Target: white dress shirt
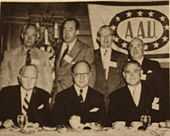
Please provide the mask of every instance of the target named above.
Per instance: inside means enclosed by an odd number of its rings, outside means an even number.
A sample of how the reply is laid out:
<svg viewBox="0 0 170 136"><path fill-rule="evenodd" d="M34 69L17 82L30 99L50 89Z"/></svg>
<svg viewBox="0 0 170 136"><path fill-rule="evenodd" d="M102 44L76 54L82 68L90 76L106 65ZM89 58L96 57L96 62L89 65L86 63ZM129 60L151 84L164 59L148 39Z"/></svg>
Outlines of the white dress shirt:
<svg viewBox="0 0 170 136"><path fill-rule="evenodd" d="M142 57L141 59L137 60L137 61L141 66L144 58L144 57Z"/></svg>
<svg viewBox="0 0 170 136"><path fill-rule="evenodd" d="M70 52L75 44L77 40L76 38L73 42L69 43L64 42L62 46L62 47L60 55L60 59L62 55L63 57L63 54L67 47L68 45L68 49L69 48L67 53L71 53Z"/></svg>
<svg viewBox="0 0 170 136"><path fill-rule="evenodd" d="M29 103L32 95L33 90L27 91L23 88L21 86L20 92L21 90L21 104L22 114L23 112L23 107L24 99L27 93L28 96L26 97L29 99L27 99Z"/></svg>
<svg viewBox="0 0 170 136"><path fill-rule="evenodd" d="M111 53L112 49L110 48L103 48L101 47L100 49L102 61L103 66L105 70L105 78L108 79L109 68L110 66L111 57Z"/></svg>
<svg viewBox="0 0 170 136"><path fill-rule="evenodd" d="M85 101L88 89L88 86L84 88L80 88L76 85L74 85L76 92L79 97L80 94L80 90L84 90L82 92L83 101Z"/></svg>
<svg viewBox="0 0 170 136"><path fill-rule="evenodd" d="M129 86L128 84L128 87L130 91L132 97L136 106L140 105L139 104L139 103L141 96L141 91L142 87L141 83L136 86Z"/></svg>

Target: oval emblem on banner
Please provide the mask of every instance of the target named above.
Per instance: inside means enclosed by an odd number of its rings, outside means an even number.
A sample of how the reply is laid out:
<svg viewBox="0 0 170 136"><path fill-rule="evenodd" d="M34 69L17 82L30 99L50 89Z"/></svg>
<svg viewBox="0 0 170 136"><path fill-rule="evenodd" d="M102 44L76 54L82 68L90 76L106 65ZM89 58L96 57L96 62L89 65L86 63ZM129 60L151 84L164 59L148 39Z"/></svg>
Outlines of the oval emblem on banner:
<svg viewBox="0 0 170 136"><path fill-rule="evenodd" d="M147 10L141 9L134 9L132 10L127 10L119 13L114 16L111 21L110 24L114 32L113 39L117 46L121 47L122 48L127 49L128 46L130 41L134 38L137 37L141 38L144 42L146 51L154 50L160 48L166 44L169 40L169 21L167 16L158 11L145 9Z"/></svg>

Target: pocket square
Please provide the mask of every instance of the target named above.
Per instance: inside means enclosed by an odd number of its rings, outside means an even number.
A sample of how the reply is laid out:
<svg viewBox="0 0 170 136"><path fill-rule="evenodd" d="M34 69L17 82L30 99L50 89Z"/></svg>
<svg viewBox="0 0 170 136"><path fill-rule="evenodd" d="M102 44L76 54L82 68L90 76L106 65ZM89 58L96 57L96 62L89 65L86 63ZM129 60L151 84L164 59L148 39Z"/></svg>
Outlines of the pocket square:
<svg viewBox="0 0 170 136"><path fill-rule="evenodd" d="M152 103L152 109L157 110L159 110L159 98L157 97L155 97Z"/></svg>
<svg viewBox="0 0 170 136"><path fill-rule="evenodd" d="M44 108L44 104L41 104L40 107L39 105L37 109L39 110L43 108Z"/></svg>
<svg viewBox="0 0 170 136"><path fill-rule="evenodd" d="M91 112L96 112L100 109L97 107L94 108L88 111Z"/></svg>
<svg viewBox="0 0 170 136"><path fill-rule="evenodd" d="M152 73L152 70L148 70L147 72L148 74Z"/></svg>

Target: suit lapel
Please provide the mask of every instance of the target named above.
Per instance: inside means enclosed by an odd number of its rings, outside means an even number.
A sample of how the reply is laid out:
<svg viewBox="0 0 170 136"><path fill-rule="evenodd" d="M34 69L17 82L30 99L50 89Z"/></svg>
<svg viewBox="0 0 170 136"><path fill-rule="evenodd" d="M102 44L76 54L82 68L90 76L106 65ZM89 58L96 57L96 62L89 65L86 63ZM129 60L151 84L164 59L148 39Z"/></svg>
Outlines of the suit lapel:
<svg viewBox="0 0 170 136"><path fill-rule="evenodd" d="M102 73L102 77L105 77L105 72L104 67L102 61L102 56L99 48L96 52L97 56L96 54L96 61L98 61L98 66L97 64L98 69L101 69L99 71L101 75Z"/></svg>
<svg viewBox="0 0 170 136"><path fill-rule="evenodd" d="M58 46L57 44L56 55L56 62L55 60L56 64L54 65L59 66L60 60L59 61L61 54L62 44L61 42Z"/></svg>
<svg viewBox="0 0 170 136"><path fill-rule="evenodd" d="M33 108L33 107L37 107L36 106L35 104L37 100L36 93L36 89L34 88L31 96L29 106L29 110Z"/></svg>
<svg viewBox="0 0 170 136"><path fill-rule="evenodd" d="M16 99L17 98L16 102L17 101L18 112L21 113L22 113L21 100L21 87L19 86L17 86L17 90L18 90L16 95L17 95Z"/></svg>
<svg viewBox="0 0 170 136"><path fill-rule="evenodd" d="M81 45L80 47L80 42L78 39L75 44L71 50L67 55L72 58L72 62L75 60L80 53L82 49ZM62 64L62 66L64 66L68 64L70 64L70 63L64 60Z"/></svg>
<svg viewBox="0 0 170 136"><path fill-rule="evenodd" d="M127 92L127 99L129 99L129 104L133 107L137 107L134 101L132 96L128 87L126 87L127 89L126 88Z"/></svg>
<svg viewBox="0 0 170 136"><path fill-rule="evenodd" d="M145 75L147 72L148 66L147 61L144 57L142 64L142 68L144 72Z"/></svg>
<svg viewBox="0 0 170 136"><path fill-rule="evenodd" d="M144 100L146 100L145 97L146 97L145 93L144 89L145 91L144 85L142 83L141 94L141 95L139 103L139 107L142 108L144 104L145 103L147 102Z"/></svg>

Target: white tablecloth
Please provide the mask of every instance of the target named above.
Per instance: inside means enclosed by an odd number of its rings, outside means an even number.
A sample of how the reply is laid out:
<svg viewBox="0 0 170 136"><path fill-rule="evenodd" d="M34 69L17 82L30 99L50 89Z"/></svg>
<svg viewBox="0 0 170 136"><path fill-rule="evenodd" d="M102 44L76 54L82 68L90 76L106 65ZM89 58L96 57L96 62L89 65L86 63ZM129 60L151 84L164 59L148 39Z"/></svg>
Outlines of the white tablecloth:
<svg viewBox="0 0 170 136"><path fill-rule="evenodd" d="M141 131L134 129L123 128L118 130L119 129L111 129L110 127L110 129L103 131L105 130L100 131L86 130L77 131L75 130L63 131L65 132L53 131L41 130L34 132L27 134L29 133L23 133L17 130L13 129L0 129L0 136L23 136L27 135L28 136L170 136L170 129L161 128L153 130L154 129L149 129L145 131Z"/></svg>

